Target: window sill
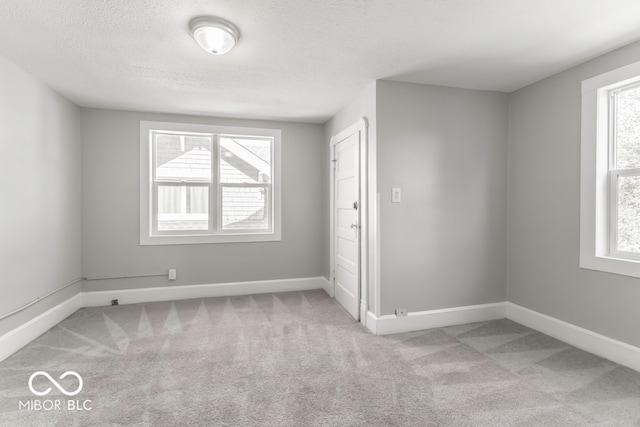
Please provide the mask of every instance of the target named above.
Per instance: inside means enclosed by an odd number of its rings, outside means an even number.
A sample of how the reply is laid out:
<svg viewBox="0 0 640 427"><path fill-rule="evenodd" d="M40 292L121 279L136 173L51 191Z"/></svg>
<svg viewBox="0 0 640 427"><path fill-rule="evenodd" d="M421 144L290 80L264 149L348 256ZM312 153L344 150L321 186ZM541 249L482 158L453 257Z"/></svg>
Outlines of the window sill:
<svg viewBox="0 0 640 427"><path fill-rule="evenodd" d="M153 236L140 236L140 246L155 245L174 245L197 244L237 243L247 243L270 242L281 241L281 234L277 232L275 233L256 233L205 235L175 235Z"/></svg>
<svg viewBox="0 0 640 427"><path fill-rule="evenodd" d="M585 259L581 258L580 263L580 267L584 269L594 270L632 277L640 278L640 260L637 260L618 258L607 256L592 256Z"/></svg>

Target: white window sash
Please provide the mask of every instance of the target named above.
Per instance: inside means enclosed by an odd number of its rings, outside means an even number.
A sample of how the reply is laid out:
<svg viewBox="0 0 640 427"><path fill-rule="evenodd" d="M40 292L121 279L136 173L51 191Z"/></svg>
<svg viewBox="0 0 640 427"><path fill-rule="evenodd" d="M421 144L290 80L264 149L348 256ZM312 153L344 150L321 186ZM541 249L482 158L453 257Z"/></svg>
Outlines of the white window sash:
<svg viewBox="0 0 640 427"><path fill-rule="evenodd" d="M606 143L608 147L608 172L607 176L608 184L607 188L608 214L608 255L614 258L640 260L640 253L618 250L618 204L619 200L618 187L619 177L624 176L636 176L640 175L640 168L636 169L617 169L617 130L618 94L623 91L640 86L639 82L636 81L622 85L617 85L601 95L607 94L608 121L607 126L608 130Z"/></svg>
<svg viewBox="0 0 640 427"><path fill-rule="evenodd" d="M272 189L274 177L275 164L274 157L276 148L274 138L269 136L245 136L234 134L220 134L219 138L232 138L261 140L270 139L270 183L222 183L221 174L222 145L218 139L217 149L215 150L218 156L217 165L218 165L217 178L218 187L217 212L217 233L221 235L226 234L249 234L272 233L274 229L275 219L275 213L273 207L273 193ZM267 199L267 204L266 208L269 215L269 221L267 230L243 229L237 229L237 228L225 230L223 226L223 187L236 188L264 188Z"/></svg>
<svg viewBox="0 0 640 427"><path fill-rule="evenodd" d="M183 188L185 194L188 187L208 187L209 199L211 199L211 195L214 186L209 182L172 182L162 181L153 183L152 195L150 199L150 209L152 213L152 219L153 235L161 236L163 235L210 234L214 228L211 219L211 200L209 200L209 214L191 214L186 212L186 206L182 206L185 211L174 215L191 216L191 220L205 216L208 222L208 228L205 230L159 230L158 225L160 214L167 220L169 214L161 214L158 211L158 186L173 186ZM197 218L195 215L199 215Z"/></svg>
<svg viewBox="0 0 640 427"><path fill-rule="evenodd" d="M623 259L627 258L636 260L640 260L640 253L619 250L618 247L618 185L619 177L624 176L636 176L640 177L640 168L634 169L612 170L609 174L609 195L610 199L609 222L609 252L610 256Z"/></svg>
<svg viewBox="0 0 640 427"><path fill-rule="evenodd" d="M272 185L271 183L219 183L219 195L220 193L218 208L218 222L219 226L218 233L223 234L233 234L240 233L238 234L255 233L271 233L273 229L274 217ZM223 190L225 187L232 188L261 188L265 189L266 205L265 209L268 211L269 219L268 228L263 230L249 229L239 229L237 228L225 230L223 228L223 203L222 198Z"/></svg>
<svg viewBox="0 0 640 427"><path fill-rule="evenodd" d="M216 226L212 209L216 204L212 198L215 197L214 186L211 178L207 180L194 178L188 179L183 179L157 178L156 174L157 166L156 162L157 158L156 136L164 134L179 135L181 138L186 135L208 136L212 138L211 163L212 175L215 166L217 137L215 134L209 133L174 131L150 130L150 145L149 156L151 189L150 196L148 201L151 214L151 236L158 236L185 235L204 235L211 234L216 228ZM207 186L209 189L209 208L207 230L158 230L159 217L158 206L158 189L159 185L166 186L178 186L184 188L202 186Z"/></svg>

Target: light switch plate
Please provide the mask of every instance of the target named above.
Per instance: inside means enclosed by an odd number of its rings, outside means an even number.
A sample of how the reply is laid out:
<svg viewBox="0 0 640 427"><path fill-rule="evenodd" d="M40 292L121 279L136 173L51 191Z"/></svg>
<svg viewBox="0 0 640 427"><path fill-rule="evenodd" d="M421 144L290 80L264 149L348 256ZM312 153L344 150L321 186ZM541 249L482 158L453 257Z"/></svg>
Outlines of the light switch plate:
<svg viewBox="0 0 640 427"><path fill-rule="evenodd" d="M401 201L401 189L399 188L392 188L392 203L400 203Z"/></svg>
<svg viewBox="0 0 640 427"><path fill-rule="evenodd" d="M168 279L171 280L176 280L177 278L177 270L175 269L169 269L168 275Z"/></svg>

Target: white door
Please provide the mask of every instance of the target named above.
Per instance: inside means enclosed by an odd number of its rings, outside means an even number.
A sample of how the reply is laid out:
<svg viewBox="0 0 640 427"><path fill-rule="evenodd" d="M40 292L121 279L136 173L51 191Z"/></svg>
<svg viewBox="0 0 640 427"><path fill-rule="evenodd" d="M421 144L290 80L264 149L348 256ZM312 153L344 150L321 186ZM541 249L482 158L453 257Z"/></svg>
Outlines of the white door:
<svg viewBox="0 0 640 427"><path fill-rule="evenodd" d="M334 146L334 192L333 215L334 221L333 240L335 295L336 300L357 320L359 320L360 292L360 161L360 132L355 132L336 142Z"/></svg>

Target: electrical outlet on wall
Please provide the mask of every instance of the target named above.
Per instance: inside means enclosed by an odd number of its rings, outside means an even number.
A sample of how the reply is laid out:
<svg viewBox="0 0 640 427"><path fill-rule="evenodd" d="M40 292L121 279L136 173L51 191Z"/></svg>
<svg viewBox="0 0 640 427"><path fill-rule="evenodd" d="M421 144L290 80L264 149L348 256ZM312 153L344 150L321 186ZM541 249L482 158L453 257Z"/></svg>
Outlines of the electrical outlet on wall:
<svg viewBox="0 0 640 427"><path fill-rule="evenodd" d="M406 316L408 315L408 309L406 308L399 308L395 310L395 313L397 317Z"/></svg>
<svg viewBox="0 0 640 427"><path fill-rule="evenodd" d="M168 274L168 279L171 280L176 280L177 278L177 270L175 269L169 269Z"/></svg>
<svg viewBox="0 0 640 427"><path fill-rule="evenodd" d="M396 187L397 188L392 188L392 203L400 203L401 201L401 189Z"/></svg>

